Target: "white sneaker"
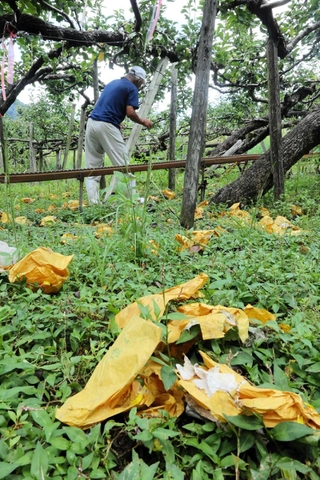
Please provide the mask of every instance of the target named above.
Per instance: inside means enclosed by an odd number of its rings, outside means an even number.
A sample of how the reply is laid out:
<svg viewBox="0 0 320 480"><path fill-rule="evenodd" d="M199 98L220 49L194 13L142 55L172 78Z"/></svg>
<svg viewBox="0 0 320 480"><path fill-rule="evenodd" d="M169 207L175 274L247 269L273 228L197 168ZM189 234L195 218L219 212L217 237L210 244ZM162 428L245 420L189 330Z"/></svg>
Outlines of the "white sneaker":
<svg viewBox="0 0 320 480"><path fill-rule="evenodd" d="M99 183L93 180L90 177L86 179L86 186L89 204L100 204L100 200L99 196L100 188Z"/></svg>

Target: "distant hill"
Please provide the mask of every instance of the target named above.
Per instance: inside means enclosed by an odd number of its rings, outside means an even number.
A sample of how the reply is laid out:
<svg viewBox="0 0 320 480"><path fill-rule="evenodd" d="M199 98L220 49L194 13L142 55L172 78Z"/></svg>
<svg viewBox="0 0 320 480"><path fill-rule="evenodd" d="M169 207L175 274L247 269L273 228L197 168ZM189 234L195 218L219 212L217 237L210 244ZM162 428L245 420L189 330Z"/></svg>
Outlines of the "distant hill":
<svg viewBox="0 0 320 480"><path fill-rule="evenodd" d="M13 119L16 119L18 115L17 108L18 107L24 107L25 105L25 103L21 102L18 98L10 107L7 111L6 113ZM0 89L0 95L1 93L1 87Z"/></svg>
<svg viewBox="0 0 320 480"><path fill-rule="evenodd" d="M17 108L18 107L24 107L25 105L24 103L17 99L10 107L7 111L6 113L13 119L16 119L18 115Z"/></svg>

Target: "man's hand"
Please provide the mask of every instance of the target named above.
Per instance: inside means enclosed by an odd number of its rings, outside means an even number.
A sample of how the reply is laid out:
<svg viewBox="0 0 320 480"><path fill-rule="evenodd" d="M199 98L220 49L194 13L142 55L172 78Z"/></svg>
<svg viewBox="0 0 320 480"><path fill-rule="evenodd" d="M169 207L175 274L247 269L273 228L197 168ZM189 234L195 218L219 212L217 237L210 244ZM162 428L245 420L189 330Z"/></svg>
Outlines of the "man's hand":
<svg viewBox="0 0 320 480"><path fill-rule="evenodd" d="M148 119L141 119L142 121L142 125L146 127L149 131L150 130L153 124L154 123L150 120Z"/></svg>
<svg viewBox="0 0 320 480"><path fill-rule="evenodd" d="M145 126L148 130L152 127L153 123L151 120L147 119L140 118L132 106L127 106L126 109L126 114L130 119L132 121L141 125Z"/></svg>

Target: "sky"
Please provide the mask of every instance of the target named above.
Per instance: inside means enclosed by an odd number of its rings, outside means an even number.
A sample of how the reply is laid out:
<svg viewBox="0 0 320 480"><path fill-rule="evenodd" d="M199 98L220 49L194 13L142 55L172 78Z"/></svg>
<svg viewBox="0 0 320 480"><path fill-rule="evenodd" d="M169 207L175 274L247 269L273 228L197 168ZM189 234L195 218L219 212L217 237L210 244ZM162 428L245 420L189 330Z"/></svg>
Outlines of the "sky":
<svg viewBox="0 0 320 480"><path fill-rule="evenodd" d="M188 0L162 0L162 4L158 24L161 25L161 11L165 10L165 17L176 22L179 23L179 18L182 18L181 10ZM103 4L104 11L103 13L107 16L112 14L116 7L117 10L123 10L127 19L133 19L134 16L131 10L131 4L130 0L116 0L116 2L108 0L104 0L104 6ZM112 80L121 76L124 72L122 68L118 68L116 67L112 70L108 68L108 62L99 62L99 75L100 79L103 83L107 83ZM30 87L25 89L19 96L20 101L27 103L31 100L34 100L34 88ZM158 0L150 1L150 18L152 13L153 7ZM275 14L288 7L285 6L276 10ZM91 93L89 88L88 94L91 99L93 96L93 89ZM199 0L193 0L194 4L199 4ZM139 0L137 2L139 7Z"/></svg>
<svg viewBox="0 0 320 480"><path fill-rule="evenodd" d="M185 5L188 0L162 0L162 4L160 12L159 25L161 22L161 10L166 9L166 18L170 19L174 21L178 21L182 7ZM116 0L116 2L108 0L104 0L104 6L103 4L104 11L103 13L107 16L112 14L115 9L118 10L122 9L127 19L133 19L134 16L131 10L131 4L130 0ZM112 80L120 77L124 72L122 68L118 68L116 67L112 70L108 68L108 62L105 62L104 66L99 65L99 77L103 83L107 83ZM27 87L18 97L20 101L27 103L34 100L34 87ZM153 7L155 2L150 0L150 18L152 13ZM192 0L198 5L199 0ZM90 99L94 95L89 92ZM137 1L137 5L139 6L139 1Z"/></svg>

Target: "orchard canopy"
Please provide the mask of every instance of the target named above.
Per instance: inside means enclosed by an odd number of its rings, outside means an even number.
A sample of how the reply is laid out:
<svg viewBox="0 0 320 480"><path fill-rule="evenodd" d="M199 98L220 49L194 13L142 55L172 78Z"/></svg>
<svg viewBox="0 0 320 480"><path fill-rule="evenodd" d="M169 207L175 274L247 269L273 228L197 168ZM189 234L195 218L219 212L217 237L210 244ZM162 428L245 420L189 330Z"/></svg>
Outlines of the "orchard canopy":
<svg viewBox="0 0 320 480"><path fill-rule="evenodd" d="M125 70L134 63L143 64L151 77L162 57L168 57L171 63L175 63L178 71L178 129L187 132L190 125L190 111L192 107L192 93L187 81L196 71L198 50L204 1L186 0L175 21L168 15L175 1L164 0L161 5L160 15L152 37L147 42L147 34L154 9L158 2L127 0L126 10L112 10L107 1L98 0L2 0L0 7L0 27L2 34L2 52L6 60L10 38L19 54L15 59L13 83L9 83L3 78L0 99L0 114L4 115L27 85L42 84L52 93L69 98L85 94L86 88L92 84L92 65L99 57L112 69L115 64ZM243 140L236 153L243 153L264 140L269 134L266 46L267 38L273 38L278 48L278 60L283 137L283 162L286 171L306 153L319 144L320 132L320 65L320 12L318 0L221 0L217 5L217 15L211 57L209 91L216 91L215 102L207 107L205 155L221 155L239 140ZM232 203L241 197L248 200L256 198L261 190L266 191L273 184L267 152L233 184L224 188L213 197L213 201ZM170 73L169 68L158 95L160 99L170 87Z"/></svg>

